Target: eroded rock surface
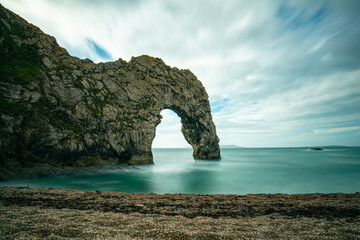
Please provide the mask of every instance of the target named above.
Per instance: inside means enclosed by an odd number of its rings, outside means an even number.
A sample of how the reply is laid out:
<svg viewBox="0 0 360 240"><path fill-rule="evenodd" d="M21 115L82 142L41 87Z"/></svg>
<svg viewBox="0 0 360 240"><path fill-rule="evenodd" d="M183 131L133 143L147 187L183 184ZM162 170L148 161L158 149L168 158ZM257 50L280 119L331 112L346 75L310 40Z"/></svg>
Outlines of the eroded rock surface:
<svg viewBox="0 0 360 240"><path fill-rule="evenodd" d="M193 156L197 159L220 159L220 152L215 127L212 118L207 94L202 84L190 70L181 70L169 67L160 59L144 55L132 58L129 62L120 59L116 61L96 64L89 60L70 56L67 51L58 45L55 38L45 34L37 27L32 25L0 5L0 149L0 179L12 178L26 174L19 169L46 164L45 170L57 166L84 166L109 163L115 164L119 163L142 164L153 163L151 147L155 134L155 128L161 121L160 112L164 109L171 109L181 117L183 135L193 148Z"/></svg>

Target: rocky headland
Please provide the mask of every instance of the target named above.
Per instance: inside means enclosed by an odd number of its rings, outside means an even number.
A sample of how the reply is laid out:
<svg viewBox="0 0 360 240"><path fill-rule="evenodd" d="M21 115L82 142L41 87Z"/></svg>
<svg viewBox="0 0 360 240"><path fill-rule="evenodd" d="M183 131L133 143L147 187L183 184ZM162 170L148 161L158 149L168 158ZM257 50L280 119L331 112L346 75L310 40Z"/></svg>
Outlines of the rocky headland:
<svg viewBox="0 0 360 240"><path fill-rule="evenodd" d="M160 112L164 109L171 109L181 118L182 132L185 138L193 148L193 158L198 159L220 159L219 141L212 118L207 94L202 84L190 70L181 70L167 65L160 59L144 55L132 58L129 62L120 59L116 61L96 64L88 59L80 59L72 56L63 48L58 45L55 38L44 33L38 28L0 5L0 176L0 180L41 176L57 172L57 169L125 164L147 164L153 162L151 148L157 126L161 121Z"/></svg>

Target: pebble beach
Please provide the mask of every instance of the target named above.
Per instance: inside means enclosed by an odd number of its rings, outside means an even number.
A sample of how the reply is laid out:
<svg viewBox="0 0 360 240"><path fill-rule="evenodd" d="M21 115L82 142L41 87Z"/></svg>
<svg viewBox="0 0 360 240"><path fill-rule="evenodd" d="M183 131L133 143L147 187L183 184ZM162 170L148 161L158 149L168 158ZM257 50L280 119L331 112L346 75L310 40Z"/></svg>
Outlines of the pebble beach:
<svg viewBox="0 0 360 240"><path fill-rule="evenodd" d="M328 194L298 194L290 195L284 194L212 195L176 194L131 193L67 190L0 187L0 239L359 239L360 233L360 193L346 194L342 193Z"/></svg>

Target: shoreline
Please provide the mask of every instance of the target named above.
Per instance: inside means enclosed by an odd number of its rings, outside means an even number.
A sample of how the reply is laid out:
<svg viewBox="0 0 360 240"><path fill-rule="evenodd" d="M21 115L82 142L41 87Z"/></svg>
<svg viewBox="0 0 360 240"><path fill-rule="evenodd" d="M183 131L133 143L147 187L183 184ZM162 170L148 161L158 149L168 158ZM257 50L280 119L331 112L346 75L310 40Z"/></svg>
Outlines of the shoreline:
<svg viewBox="0 0 360 240"><path fill-rule="evenodd" d="M311 238L356 239L360 234L360 193L264 194L233 195L221 194L208 195L186 194L127 193L71 190L0 187L0 237L7 238L37 239L56 238L103 238L140 239L147 238L166 239L170 238L177 239L200 239L211 238L215 239L256 238L264 239L275 238ZM58 226L62 226L60 231Z"/></svg>
<svg viewBox="0 0 360 240"><path fill-rule="evenodd" d="M117 163L117 164L105 162L106 163L100 163L93 165L78 166L75 164L72 166L58 166L54 164L48 164L43 162L41 163L36 163L31 166L24 167L17 165L11 171L7 170L8 173L4 174L0 171L0 183L5 182L39 179L48 177L69 176L78 176L85 175L100 174L109 171L129 169L135 168L139 165L132 165L125 163Z"/></svg>

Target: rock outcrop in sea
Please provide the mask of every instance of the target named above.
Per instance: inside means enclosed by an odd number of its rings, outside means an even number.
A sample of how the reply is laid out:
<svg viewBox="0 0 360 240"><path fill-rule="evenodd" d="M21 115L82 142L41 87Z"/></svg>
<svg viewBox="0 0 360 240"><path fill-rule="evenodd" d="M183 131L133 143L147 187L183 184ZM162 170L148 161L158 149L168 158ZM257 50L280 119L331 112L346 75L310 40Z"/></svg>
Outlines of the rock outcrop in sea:
<svg viewBox="0 0 360 240"><path fill-rule="evenodd" d="M202 84L190 70L181 70L167 65L160 59L145 55L133 58L128 62L120 59L116 61L96 64L89 60L70 56L66 50L58 45L55 38L44 33L38 28L0 5L0 167L0 179L9 179L28 175L28 169L42 169L41 175L46 175L56 167L73 166L91 166L126 163L131 164L147 164L153 162L151 147L157 125L161 122L160 112L164 109L171 109L181 118L182 132L185 138L193 148L193 158L198 159L220 159L219 141L212 118L207 94Z"/></svg>

